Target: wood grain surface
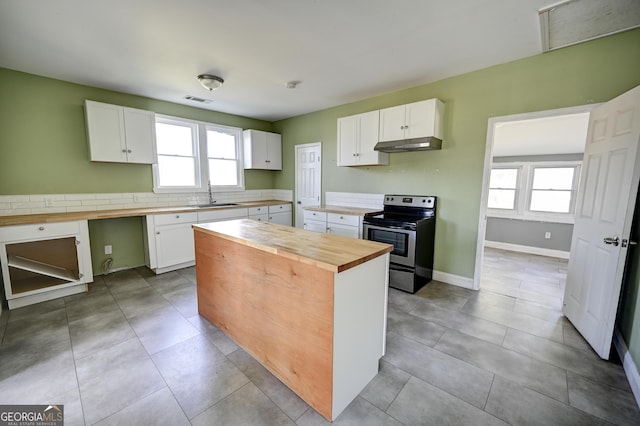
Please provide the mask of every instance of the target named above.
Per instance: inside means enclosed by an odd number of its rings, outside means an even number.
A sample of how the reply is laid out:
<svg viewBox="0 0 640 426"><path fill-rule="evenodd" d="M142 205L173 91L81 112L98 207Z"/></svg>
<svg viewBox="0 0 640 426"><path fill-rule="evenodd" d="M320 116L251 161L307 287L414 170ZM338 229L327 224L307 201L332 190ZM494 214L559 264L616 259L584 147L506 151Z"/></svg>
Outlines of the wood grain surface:
<svg viewBox="0 0 640 426"><path fill-rule="evenodd" d="M199 313L230 337L324 417L331 421L332 411L333 325L333 286L334 274L310 264L300 262L238 242L216 236L196 228L195 236L196 258L196 271Z"/></svg>
<svg viewBox="0 0 640 426"><path fill-rule="evenodd" d="M391 251L393 247L387 244L353 238L315 232L293 227L259 222L246 219L233 220L192 225L196 231L200 231L248 246L282 257L333 272L341 272Z"/></svg>
<svg viewBox="0 0 640 426"><path fill-rule="evenodd" d="M100 210L95 210L78 212L60 213L50 213L4 216L0 216L0 226L60 222L82 220L90 220L142 216L153 214L203 211L210 210L221 210L274 205L291 203L290 201L268 200L263 201L257 201L239 202L236 206L214 207L180 206L176 207L152 207L128 209Z"/></svg>
<svg viewBox="0 0 640 426"><path fill-rule="evenodd" d="M373 215L378 214L384 211L380 209L362 208L345 206L327 205L320 205L322 206L304 207L305 210L340 214L362 216Z"/></svg>

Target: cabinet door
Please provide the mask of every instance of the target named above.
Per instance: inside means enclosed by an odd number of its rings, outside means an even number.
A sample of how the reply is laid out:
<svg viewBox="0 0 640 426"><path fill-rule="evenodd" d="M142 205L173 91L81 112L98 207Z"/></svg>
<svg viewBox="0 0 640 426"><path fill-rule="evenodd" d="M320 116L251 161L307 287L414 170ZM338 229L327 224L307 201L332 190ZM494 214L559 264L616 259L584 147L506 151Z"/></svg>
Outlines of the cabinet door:
<svg viewBox="0 0 640 426"><path fill-rule="evenodd" d="M376 110L359 115L359 150L357 158L358 165L369 165L384 164L388 154L375 151L374 148L378 142L379 136L379 111Z"/></svg>
<svg viewBox="0 0 640 426"><path fill-rule="evenodd" d="M126 162L127 158L126 153L125 130L124 123L123 108L115 105L106 104L87 100L85 103L85 114L90 161L115 162Z"/></svg>
<svg viewBox="0 0 640 426"><path fill-rule="evenodd" d="M127 158L127 162L132 163L152 164L155 160L154 150L155 144L155 114L150 111L141 110L129 108L123 108Z"/></svg>
<svg viewBox="0 0 640 426"><path fill-rule="evenodd" d="M163 268L188 262L192 262L195 260L194 239L194 234L191 223L181 223L183 224L156 226L156 249L158 268Z"/></svg>
<svg viewBox="0 0 640 426"><path fill-rule="evenodd" d="M433 118L435 114L436 99L432 99L406 105L405 122L405 138L409 139L430 136L434 135L434 122Z"/></svg>
<svg viewBox="0 0 640 426"><path fill-rule="evenodd" d="M267 137L266 132L251 129L243 131L244 147L244 169L266 169L267 167L268 154L267 149Z"/></svg>
<svg viewBox="0 0 640 426"><path fill-rule="evenodd" d="M327 227L326 222L316 221L306 220L305 218L304 225L304 229L307 230L323 233L327 233Z"/></svg>
<svg viewBox="0 0 640 426"><path fill-rule="evenodd" d="M359 120L358 116L341 117L337 121L337 166L348 166L357 164L358 142L358 132Z"/></svg>
<svg viewBox="0 0 640 426"><path fill-rule="evenodd" d="M357 226L344 225L333 223L329 223L327 226L327 233L337 235L355 238L359 238L359 230Z"/></svg>
<svg viewBox="0 0 640 426"><path fill-rule="evenodd" d="M271 170L282 170L282 140L280 134L266 132L266 136L267 156L267 168Z"/></svg>
<svg viewBox="0 0 640 426"><path fill-rule="evenodd" d="M392 141L405 139L405 133L404 129L405 123L405 105L398 106L380 110L379 141Z"/></svg>
<svg viewBox="0 0 640 426"><path fill-rule="evenodd" d="M286 212L272 213L269 214L269 223L273 223L282 225L291 226L292 224L292 216L290 211Z"/></svg>
<svg viewBox="0 0 640 426"><path fill-rule="evenodd" d="M252 215L249 215L248 219L253 220L260 222L268 223L269 221L269 215L266 213L262 214Z"/></svg>

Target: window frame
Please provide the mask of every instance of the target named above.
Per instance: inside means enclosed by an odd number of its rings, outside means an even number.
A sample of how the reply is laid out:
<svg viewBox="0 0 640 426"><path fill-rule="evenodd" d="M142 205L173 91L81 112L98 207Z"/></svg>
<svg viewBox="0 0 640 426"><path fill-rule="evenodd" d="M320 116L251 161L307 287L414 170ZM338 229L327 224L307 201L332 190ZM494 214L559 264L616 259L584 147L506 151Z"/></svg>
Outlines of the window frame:
<svg viewBox="0 0 640 426"><path fill-rule="evenodd" d="M194 137L195 173L195 186L160 186L157 145L155 148L155 161L152 166L153 170L153 193L181 193L185 192L200 193L208 193L209 189L209 173L207 145L207 130L209 129L230 134L234 136L235 140L236 162L236 169L237 185L213 185L211 188L213 192L243 191L245 189L244 180L243 145L243 130L236 127L166 115L156 114L156 122L173 123L189 126L196 129Z"/></svg>
<svg viewBox="0 0 640 426"><path fill-rule="evenodd" d="M517 208L513 210L505 209L487 208L487 217L505 218L534 221L562 223L567 223L571 224L575 223L575 214L582 161L547 161L545 162L505 162L493 163L491 169L500 168L514 168L521 167L520 175L518 181L519 188L516 204ZM566 213L536 211L530 210L531 200L533 188L533 178L534 170L539 168L574 168L574 172L571 192L570 211Z"/></svg>
<svg viewBox="0 0 640 426"><path fill-rule="evenodd" d="M488 207L488 209L497 211L508 212L514 212L518 210L520 206L520 197L521 187L520 183L522 178L523 173L522 166L516 165L506 165L500 164L499 166L495 166L491 168L491 172L496 169L509 170L516 170L516 183L514 188L491 188L491 174L490 172L489 187L488 196L490 196L492 189L497 190L510 190L514 189L514 207L510 209L498 208L494 208Z"/></svg>

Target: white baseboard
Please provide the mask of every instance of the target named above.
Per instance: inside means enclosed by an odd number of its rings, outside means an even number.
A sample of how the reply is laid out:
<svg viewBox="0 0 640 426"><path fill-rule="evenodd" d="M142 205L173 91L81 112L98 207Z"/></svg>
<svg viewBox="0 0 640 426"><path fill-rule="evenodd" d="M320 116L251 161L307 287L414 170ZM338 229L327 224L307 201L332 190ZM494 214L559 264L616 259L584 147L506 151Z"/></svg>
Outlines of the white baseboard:
<svg viewBox="0 0 640 426"><path fill-rule="evenodd" d="M434 270L433 273L433 279L441 282L469 289L473 289L473 279L461 276Z"/></svg>
<svg viewBox="0 0 640 426"><path fill-rule="evenodd" d="M569 259L570 252L558 250L550 249L506 243L486 240L484 244L486 248L487 247L505 250L525 253L544 256L559 258L564 259Z"/></svg>
<svg viewBox="0 0 640 426"><path fill-rule="evenodd" d="M630 385L638 406L640 406L640 375L637 367L629 352L626 344L619 330L616 328L614 332L613 341L621 360L622 360L625 373Z"/></svg>

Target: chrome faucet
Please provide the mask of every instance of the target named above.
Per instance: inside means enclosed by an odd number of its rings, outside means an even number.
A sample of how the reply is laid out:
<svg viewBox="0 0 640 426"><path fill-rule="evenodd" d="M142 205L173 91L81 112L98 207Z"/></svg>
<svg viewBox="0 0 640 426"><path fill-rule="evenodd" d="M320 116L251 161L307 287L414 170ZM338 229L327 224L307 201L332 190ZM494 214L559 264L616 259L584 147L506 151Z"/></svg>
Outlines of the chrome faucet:
<svg viewBox="0 0 640 426"><path fill-rule="evenodd" d="M213 195L212 188L210 180L208 182L208 190L209 200L209 204L213 204L216 202L213 198Z"/></svg>

